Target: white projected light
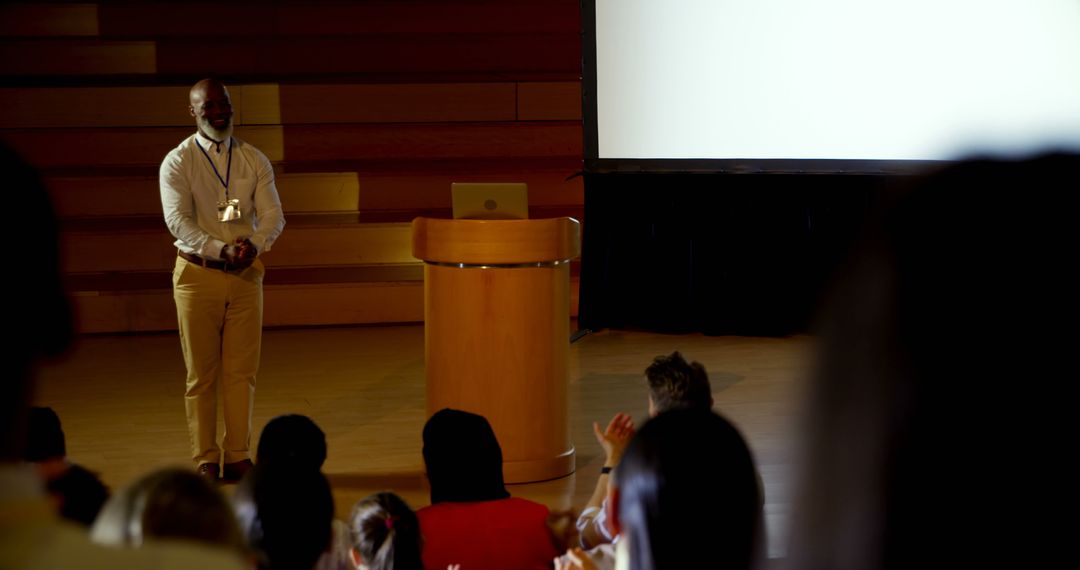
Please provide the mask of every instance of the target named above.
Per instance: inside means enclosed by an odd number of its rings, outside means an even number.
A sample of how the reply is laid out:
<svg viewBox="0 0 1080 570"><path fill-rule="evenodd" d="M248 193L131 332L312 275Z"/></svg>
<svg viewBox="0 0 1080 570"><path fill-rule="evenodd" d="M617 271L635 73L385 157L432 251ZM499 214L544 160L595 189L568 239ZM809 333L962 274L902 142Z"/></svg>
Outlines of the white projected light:
<svg viewBox="0 0 1080 570"><path fill-rule="evenodd" d="M753 159L948 160L975 153L1024 153L1051 147L1080 150L1080 0L726 0L595 0L595 150L597 159Z"/></svg>

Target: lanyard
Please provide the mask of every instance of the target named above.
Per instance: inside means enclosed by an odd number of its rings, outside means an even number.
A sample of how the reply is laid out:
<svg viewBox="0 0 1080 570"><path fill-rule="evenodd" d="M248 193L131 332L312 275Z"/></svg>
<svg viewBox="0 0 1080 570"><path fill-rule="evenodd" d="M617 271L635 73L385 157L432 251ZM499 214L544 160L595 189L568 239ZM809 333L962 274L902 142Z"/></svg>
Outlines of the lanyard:
<svg viewBox="0 0 1080 570"><path fill-rule="evenodd" d="M204 148L197 142L197 146L202 152L209 162L215 174L225 189L226 198L228 198L229 182L231 174L231 162L233 146L231 143L231 136L228 153L227 168L226 177L223 179L218 171L214 162Z"/></svg>

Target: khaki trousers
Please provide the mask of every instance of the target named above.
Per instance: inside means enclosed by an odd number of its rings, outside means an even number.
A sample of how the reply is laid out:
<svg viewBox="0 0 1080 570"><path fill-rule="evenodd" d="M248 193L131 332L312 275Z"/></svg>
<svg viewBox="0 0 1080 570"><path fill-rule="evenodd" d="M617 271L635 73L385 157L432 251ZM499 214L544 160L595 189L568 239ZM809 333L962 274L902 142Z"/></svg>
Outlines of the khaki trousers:
<svg viewBox="0 0 1080 570"><path fill-rule="evenodd" d="M260 359L262 323L264 265L258 260L246 270L228 272L204 267L177 257L173 275L174 297L177 309L180 338L187 371L185 406L193 459L197 463L219 463L223 450L226 464L249 458L255 381ZM224 432L220 448L216 440L218 381L223 400Z"/></svg>

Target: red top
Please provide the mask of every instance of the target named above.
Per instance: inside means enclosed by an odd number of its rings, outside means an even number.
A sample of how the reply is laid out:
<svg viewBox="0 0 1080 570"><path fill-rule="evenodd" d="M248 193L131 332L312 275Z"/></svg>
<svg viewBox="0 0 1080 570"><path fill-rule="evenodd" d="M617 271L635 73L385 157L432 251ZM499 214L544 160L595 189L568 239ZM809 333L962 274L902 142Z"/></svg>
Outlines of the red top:
<svg viewBox="0 0 1080 570"><path fill-rule="evenodd" d="M424 541L422 555L424 566L429 569L445 569L450 564L461 564L462 570L511 570L550 569L557 554L546 522L549 511L546 506L520 498L509 498L491 501L469 502L445 502L423 508L417 512Z"/></svg>

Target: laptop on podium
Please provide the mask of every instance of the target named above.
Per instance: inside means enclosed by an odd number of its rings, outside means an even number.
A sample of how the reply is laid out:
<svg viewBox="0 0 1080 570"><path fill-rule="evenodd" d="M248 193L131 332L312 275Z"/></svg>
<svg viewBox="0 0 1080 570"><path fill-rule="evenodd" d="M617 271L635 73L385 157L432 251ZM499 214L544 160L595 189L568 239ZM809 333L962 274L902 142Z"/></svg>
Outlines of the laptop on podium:
<svg viewBox="0 0 1080 570"><path fill-rule="evenodd" d="M453 219L474 219L495 220L528 219L527 183L466 183L451 183Z"/></svg>

